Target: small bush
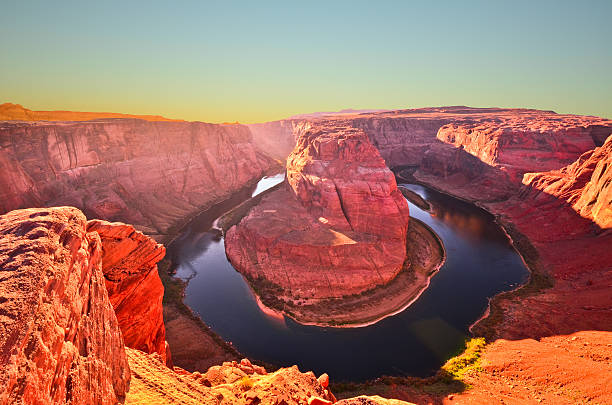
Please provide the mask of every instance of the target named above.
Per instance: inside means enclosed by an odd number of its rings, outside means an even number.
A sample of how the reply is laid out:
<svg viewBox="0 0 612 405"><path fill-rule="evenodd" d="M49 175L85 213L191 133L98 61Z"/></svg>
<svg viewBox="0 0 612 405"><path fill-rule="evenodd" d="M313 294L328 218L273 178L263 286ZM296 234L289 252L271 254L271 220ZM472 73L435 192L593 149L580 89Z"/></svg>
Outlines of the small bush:
<svg viewBox="0 0 612 405"><path fill-rule="evenodd" d="M243 391L247 391L251 389L253 387L254 383L248 375L243 377L242 378L239 382L238 385Z"/></svg>

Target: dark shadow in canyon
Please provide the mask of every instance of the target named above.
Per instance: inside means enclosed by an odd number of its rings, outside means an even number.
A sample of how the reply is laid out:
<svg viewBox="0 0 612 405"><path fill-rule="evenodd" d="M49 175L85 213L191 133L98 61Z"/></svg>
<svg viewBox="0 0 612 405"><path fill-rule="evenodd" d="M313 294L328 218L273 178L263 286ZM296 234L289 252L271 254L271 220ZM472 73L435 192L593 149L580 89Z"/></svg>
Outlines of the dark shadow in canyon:
<svg viewBox="0 0 612 405"><path fill-rule="evenodd" d="M542 338L548 336L563 335L585 330L612 331L612 319L609 315L612 304L605 286L612 284L612 230L602 228L592 220L579 215L569 203L535 188L510 179L507 173L484 162L460 148L437 141L431 145L419 165L398 166L393 169L408 180L423 184L448 194L477 204L493 214L511 238L515 247L527 264L531 273L528 282L517 290L500 293L491 300L489 316L474 327L473 333L491 340L501 337L508 339ZM502 330L496 330L504 320L504 302L511 301L514 310L522 306L524 312L511 314L521 318L506 322ZM539 300L539 294L546 294L545 299ZM544 306L538 311L537 305Z"/></svg>

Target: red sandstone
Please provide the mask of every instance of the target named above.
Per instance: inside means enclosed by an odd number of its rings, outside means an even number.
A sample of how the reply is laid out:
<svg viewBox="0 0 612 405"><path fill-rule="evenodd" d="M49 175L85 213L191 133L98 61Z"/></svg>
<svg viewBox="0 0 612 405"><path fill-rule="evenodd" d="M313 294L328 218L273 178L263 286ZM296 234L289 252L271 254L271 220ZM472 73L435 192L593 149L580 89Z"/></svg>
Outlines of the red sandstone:
<svg viewBox="0 0 612 405"><path fill-rule="evenodd" d="M102 243L102 268L110 301L113 306L126 346L148 353L158 352L165 363L167 350L166 346L162 304L164 289L158 274L156 263L165 256L165 248L129 225L98 220L90 220L87 225L87 231L99 233Z"/></svg>
<svg viewBox="0 0 612 405"><path fill-rule="evenodd" d="M383 160L362 131L335 127L332 131L310 131L301 136L287 163L287 183L283 188L268 195L237 225L228 231L226 237L226 250L228 257L236 268L253 279L264 279L280 287L287 300L334 298L360 293L391 281L402 268L406 257L406 234L408 222L408 205L398 189L393 175L386 167Z"/></svg>
<svg viewBox="0 0 612 405"><path fill-rule="evenodd" d="M140 231L162 238L174 232L187 218L200 212L203 208L219 202L248 184L258 179L276 163L255 148L248 127L240 125L219 125L196 122L151 122L133 119L99 119L85 122L0 122L0 213L23 207L67 205L78 207L89 217L134 224Z"/></svg>
<svg viewBox="0 0 612 405"><path fill-rule="evenodd" d="M102 270L102 245L98 233L87 231L85 216L75 208L52 208L43 210L31 209L14 211L0 218L0 404L57 404L61 403L84 404L114 404L123 399L129 387L130 373L119 326L105 288Z"/></svg>

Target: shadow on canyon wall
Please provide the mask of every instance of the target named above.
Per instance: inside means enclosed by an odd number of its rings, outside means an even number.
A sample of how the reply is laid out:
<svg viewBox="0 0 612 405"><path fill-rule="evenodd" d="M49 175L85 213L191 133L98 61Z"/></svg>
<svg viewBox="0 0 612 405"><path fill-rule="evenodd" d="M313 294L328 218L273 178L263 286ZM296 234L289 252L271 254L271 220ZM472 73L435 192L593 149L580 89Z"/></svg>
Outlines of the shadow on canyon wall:
<svg viewBox="0 0 612 405"><path fill-rule="evenodd" d="M420 164L405 168L397 168L404 177L477 204L495 215L497 220L504 228L531 271L528 283L515 291L502 293L492 299L490 316L473 327L474 334L491 340L496 338L515 339L534 338L569 334L584 330L612 331L612 298L609 294L609 287L612 283L612 229L601 227L591 219L582 216L565 200L513 179L502 169L487 164L460 148L436 141L424 155Z"/></svg>

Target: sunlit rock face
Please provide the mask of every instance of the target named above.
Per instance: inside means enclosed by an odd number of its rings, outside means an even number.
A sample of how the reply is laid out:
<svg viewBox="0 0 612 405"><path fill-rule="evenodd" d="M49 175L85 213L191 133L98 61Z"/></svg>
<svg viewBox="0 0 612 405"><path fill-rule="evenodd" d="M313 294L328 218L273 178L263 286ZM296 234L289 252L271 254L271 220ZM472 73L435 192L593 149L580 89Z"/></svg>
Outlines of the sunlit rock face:
<svg viewBox="0 0 612 405"><path fill-rule="evenodd" d="M87 225L87 231L99 233L102 243L102 268L110 301L114 309L126 346L148 353L158 353L164 362L166 361L166 349L162 302L164 290L158 271L156 263L165 256L165 248L129 225L121 223L112 223L100 220L90 220Z"/></svg>
<svg viewBox="0 0 612 405"><path fill-rule="evenodd" d="M19 210L0 216L0 404L114 404L124 398L129 385L130 373L121 332L106 290L102 266L102 243L97 232L88 232L86 217L76 208L59 208Z"/></svg>
<svg viewBox="0 0 612 405"><path fill-rule="evenodd" d="M394 177L363 131L345 127L328 127L320 130L303 132L287 161L287 182L282 188L265 196L259 205L253 208L241 222L228 231L225 244L228 257L235 267L250 278L264 280L279 288L283 298L290 300L330 298L360 293L391 281L402 268L406 257L406 233L409 216L407 203L397 188Z"/></svg>
<svg viewBox="0 0 612 405"><path fill-rule="evenodd" d="M242 125L221 125L196 122L152 122L134 119L99 119L80 122L0 122L0 212L35 206L71 205L80 208L89 217L134 224L140 230L149 234L162 236L172 232L190 216L209 206L226 198L232 193L257 180L275 163L255 147L249 129Z"/></svg>
<svg viewBox="0 0 612 405"><path fill-rule="evenodd" d="M523 182L534 190L532 198L543 198L537 193L555 197L559 200L568 204L581 216L590 219L602 229L612 228L612 134L601 147L595 148L583 154L573 163L559 170L536 173L526 173Z"/></svg>

